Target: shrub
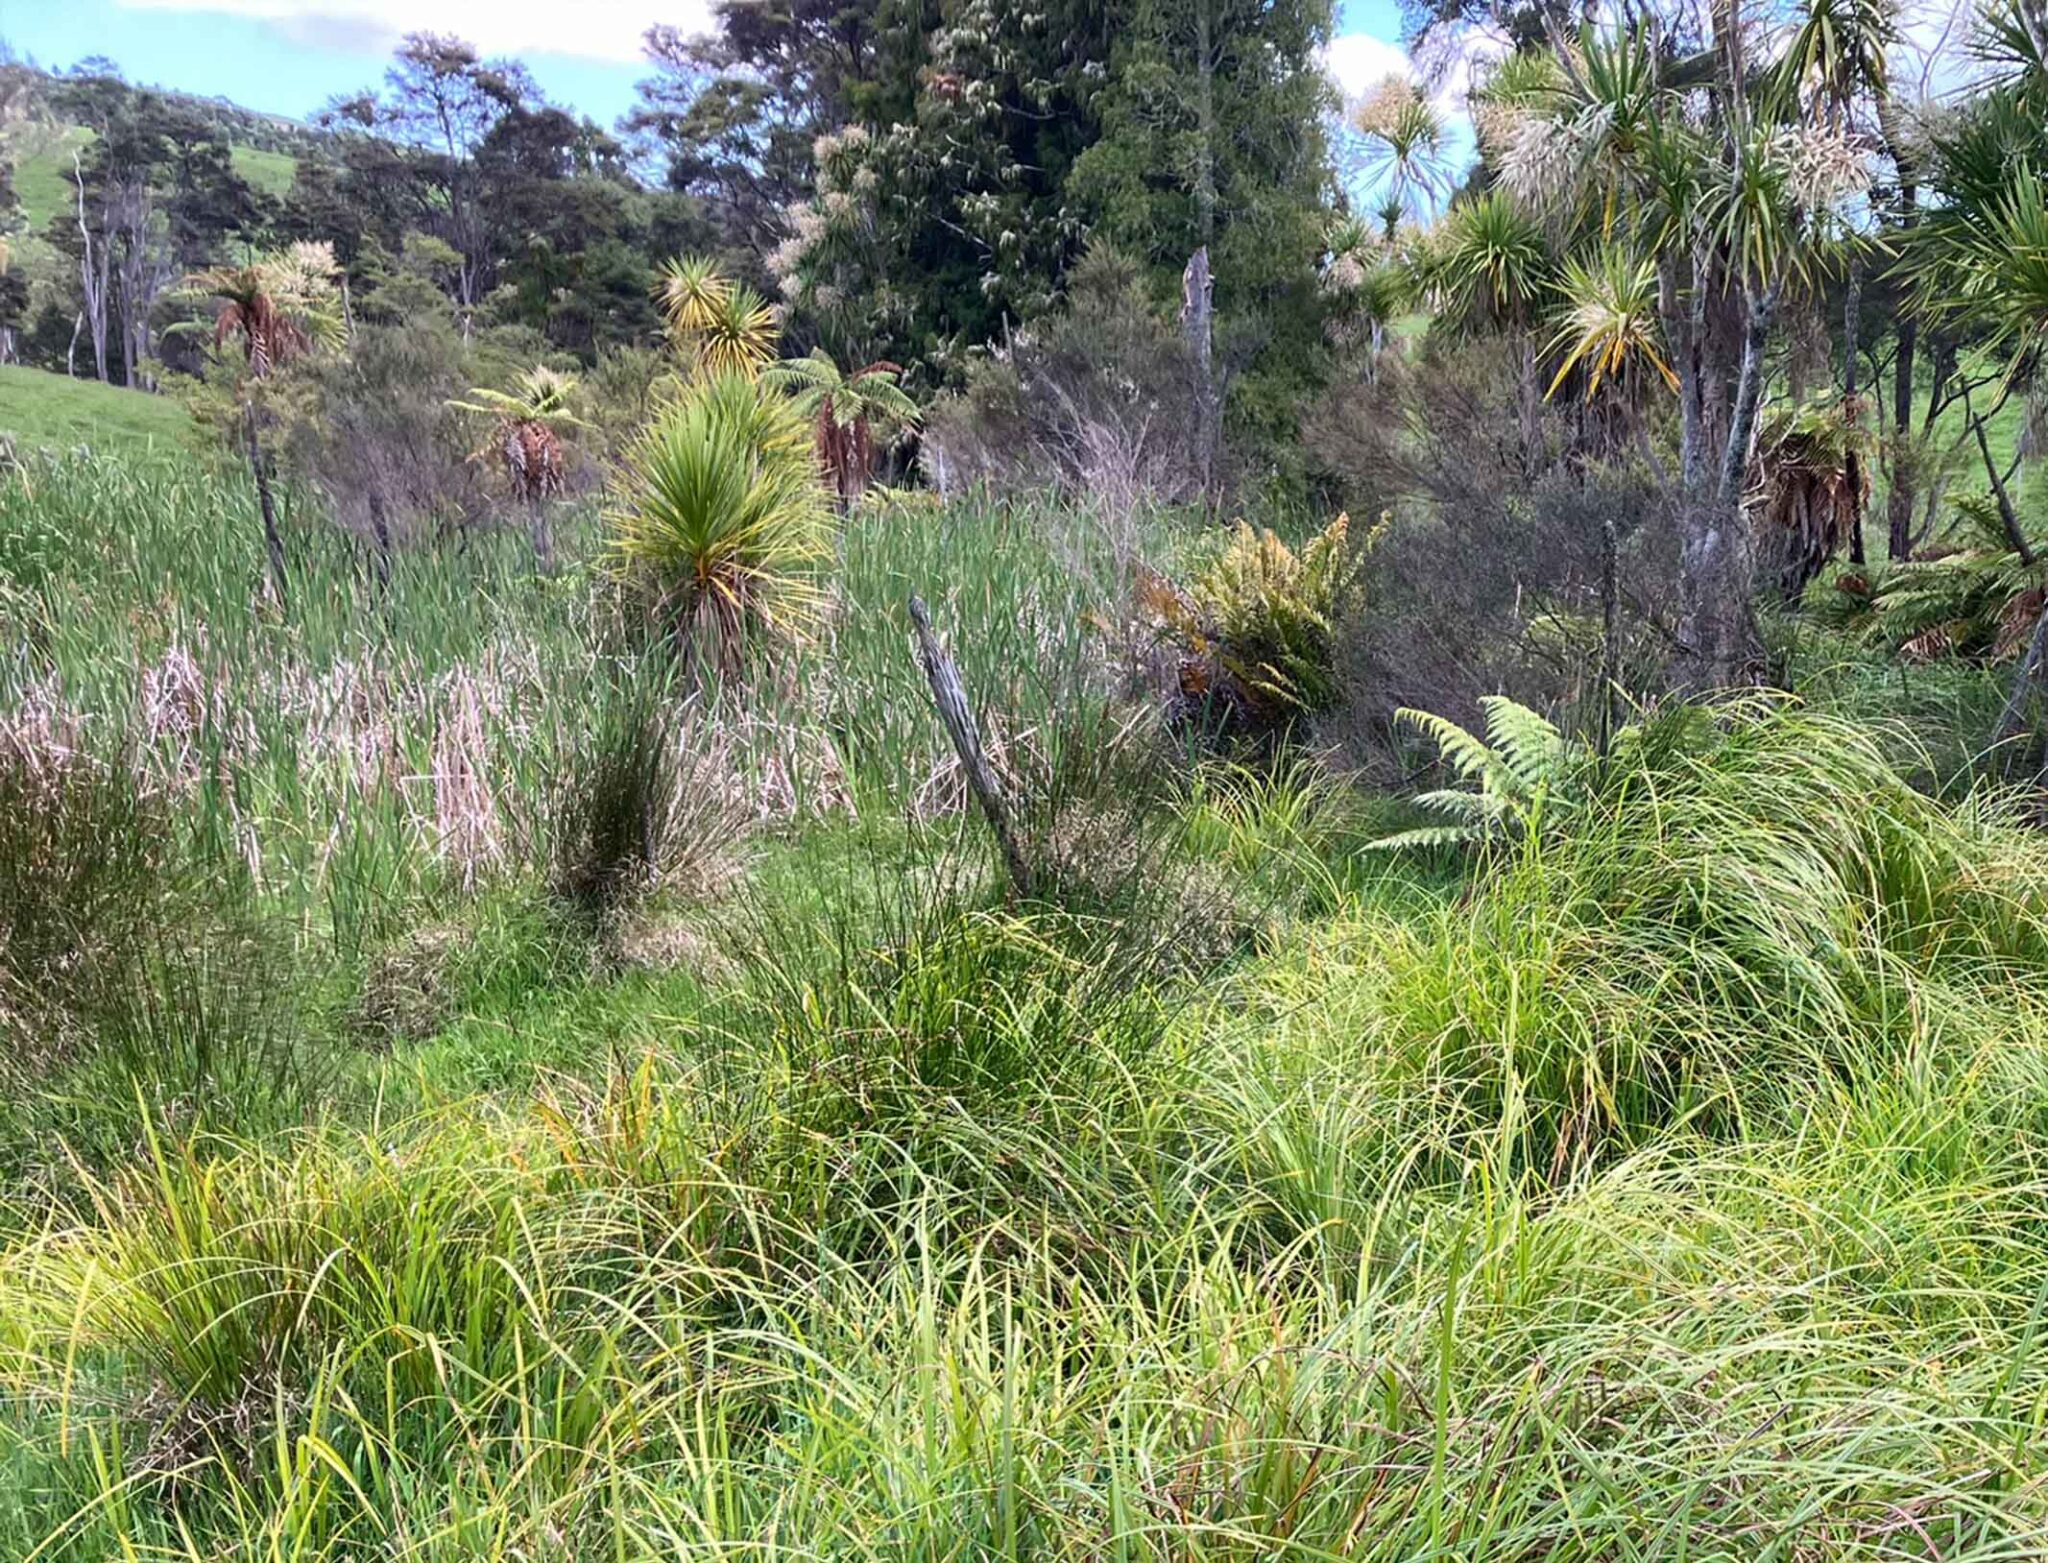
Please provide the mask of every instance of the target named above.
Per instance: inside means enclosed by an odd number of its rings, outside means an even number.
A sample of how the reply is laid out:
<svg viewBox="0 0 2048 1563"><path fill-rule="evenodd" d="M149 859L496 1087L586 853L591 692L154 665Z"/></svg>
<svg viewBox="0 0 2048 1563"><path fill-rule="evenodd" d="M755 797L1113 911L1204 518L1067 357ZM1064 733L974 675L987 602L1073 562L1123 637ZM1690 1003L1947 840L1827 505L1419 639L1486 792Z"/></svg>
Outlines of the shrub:
<svg viewBox="0 0 2048 1563"><path fill-rule="evenodd" d="M365 323L354 333L348 357L306 360L274 389L273 400L283 415L282 454L288 466L315 485L336 522L358 538L403 540L422 532L461 527L489 513L482 466L468 459L474 444L461 412L450 404L481 375L475 352L464 345L449 321L421 314L398 321Z"/></svg>
<svg viewBox="0 0 2048 1563"><path fill-rule="evenodd" d="M1154 312L1137 264L1099 244L1074 265L1061 307L970 366L964 390L939 400L927 413L922 462L934 485L948 493L984 482L1005 493L1059 491L1121 513L1144 504L1200 498L1200 474L1193 443L1198 421L1199 369L1182 333Z"/></svg>
<svg viewBox="0 0 2048 1563"><path fill-rule="evenodd" d="M1961 538L1945 551L1931 551L1921 559L1879 567L1847 566L1816 579L1803 598L1809 614L1825 626L1856 634L1868 644L1921 661L1950 657L1999 663L2012 661L2025 649L2048 593L2048 565L2024 563L2008 542L1992 502L1984 496L1969 496L1958 503Z"/></svg>
<svg viewBox="0 0 2048 1563"><path fill-rule="evenodd" d="M827 549L829 512L808 424L789 401L736 372L695 383L655 421L628 453L609 514L613 566L622 579L643 593L678 647L700 666L735 674L747 649L768 635L801 633L817 613L818 595L811 575Z"/></svg>
<svg viewBox="0 0 2048 1563"><path fill-rule="evenodd" d="M1183 650L1180 678L1183 711L1197 717L1206 709L1220 712L1228 725L1267 728L1297 716L1327 713L1338 700L1334 652L1336 624L1351 609L1359 555L1349 539L1349 516L1341 515L1297 553L1271 530L1257 531L1241 520L1183 590L1155 575L1141 582L1141 603Z"/></svg>
<svg viewBox="0 0 2048 1563"><path fill-rule="evenodd" d="M1677 577L1676 540L1665 497L1653 474L1602 433L1598 414L1563 398L1540 409L1541 448L1527 448L1519 420L1500 414L1517 399L1518 357L1506 342L1485 340L1449 345L1433 342L1420 357L1383 354L1376 379L1330 398L1311 415L1306 439L1351 514L1391 514L1365 566L1363 585L1372 610L1338 625L1336 660L1343 715L1323 727L1357 765L1385 779L1410 769L1394 714L1403 707L1431 710L1469 727L1481 719L1478 697L1498 693L1558 717L1567 729L1588 732L1599 724L1609 667L1622 691L1646 695L1658 686L1676 611L1667 584ZM1605 631L1605 588L1612 560L1617 630L1610 649Z"/></svg>

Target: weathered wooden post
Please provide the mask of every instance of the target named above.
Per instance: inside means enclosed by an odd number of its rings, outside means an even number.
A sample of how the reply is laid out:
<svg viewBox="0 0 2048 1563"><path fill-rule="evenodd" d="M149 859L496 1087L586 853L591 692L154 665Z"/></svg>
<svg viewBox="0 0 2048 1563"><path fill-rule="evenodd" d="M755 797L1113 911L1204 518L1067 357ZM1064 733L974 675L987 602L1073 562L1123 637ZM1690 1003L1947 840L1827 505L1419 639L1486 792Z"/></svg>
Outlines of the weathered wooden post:
<svg viewBox="0 0 2048 1563"><path fill-rule="evenodd" d="M969 786L996 836L1016 894L1028 899L1032 886L1031 871L1012 828L1000 782L985 756L975 717L955 662L938 641L922 598L912 594L908 606L916 632L919 654L938 713L951 739Z"/></svg>

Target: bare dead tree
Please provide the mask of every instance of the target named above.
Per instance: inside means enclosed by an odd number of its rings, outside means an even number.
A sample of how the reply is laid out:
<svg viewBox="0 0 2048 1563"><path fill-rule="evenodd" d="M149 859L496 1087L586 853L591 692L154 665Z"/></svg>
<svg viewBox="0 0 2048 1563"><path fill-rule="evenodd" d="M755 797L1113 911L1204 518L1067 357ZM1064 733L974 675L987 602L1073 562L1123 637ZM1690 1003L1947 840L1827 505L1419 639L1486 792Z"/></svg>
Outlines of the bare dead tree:
<svg viewBox="0 0 2048 1563"><path fill-rule="evenodd" d="M1017 897L1029 898L1034 880L1010 821L1000 781L986 757L976 720L955 661L936 638L925 604L920 596L912 595L908 608L915 628L920 657L937 711L959 758L965 778L995 836Z"/></svg>

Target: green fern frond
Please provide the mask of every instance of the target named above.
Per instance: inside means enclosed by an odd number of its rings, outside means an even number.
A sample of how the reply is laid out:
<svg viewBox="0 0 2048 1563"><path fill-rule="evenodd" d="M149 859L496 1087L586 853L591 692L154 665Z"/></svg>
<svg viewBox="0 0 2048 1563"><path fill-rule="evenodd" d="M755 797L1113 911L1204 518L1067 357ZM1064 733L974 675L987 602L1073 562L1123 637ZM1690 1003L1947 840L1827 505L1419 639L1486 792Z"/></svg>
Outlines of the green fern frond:
<svg viewBox="0 0 2048 1563"><path fill-rule="evenodd" d="M1467 826L1437 826L1418 828L1400 832L1368 842L1360 850L1370 852L1380 852L1413 849L1426 849L1469 845L1483 839L1483 831Z"/></svg>
<svg viewBox="0 0 2048 1563"><path fill-rule="evenodd" d="M1480 703L1487 716L1487 730L1490 747L1522 790L1530 791L1556 780L1573 757L1573 747L1552 722L1535 711L1508 698L1496 695L1482 698Z"/></svg>
<svg viewBox="0 0 2048 1563"><path fill-rule="evenodd" d="M1412 801L1420 808L1453 816L1473 824L1491 823L1498 820L1506 808L1506 801L1497 795L1444 789L1419 795Z"/></svg>
<svg viewBox="0 0 2048 1563"><path fill-rule="evenodd" d="M1546 811L1560 806L1570 809L1582 802L1587 750L1564 736L1546 717L1506 697L1492 696L1482 699L1487 731L1485 740L1442 715L1406 708L1396 713L1397 720L1434 740L1442 760L1470 789L1447 788L1421 794L1413 802L1426 811L1450 817L1444 825L1396 833L1373 844L1376 851L1401 846L1441 846L1457 841L1478 842L1503 833L1524 834L1535 830Z"/></svg>
<svg viewBox="0 0 2048 1563"><path fill-rule="evenodd" d="M1485 741L1449 719L1438 714L1411 708L1401 708L1395 712L1395 721L1412 728L1435 743L1441 760L1463 779L1485 784L1502 770L1500 759Z"/></svg>

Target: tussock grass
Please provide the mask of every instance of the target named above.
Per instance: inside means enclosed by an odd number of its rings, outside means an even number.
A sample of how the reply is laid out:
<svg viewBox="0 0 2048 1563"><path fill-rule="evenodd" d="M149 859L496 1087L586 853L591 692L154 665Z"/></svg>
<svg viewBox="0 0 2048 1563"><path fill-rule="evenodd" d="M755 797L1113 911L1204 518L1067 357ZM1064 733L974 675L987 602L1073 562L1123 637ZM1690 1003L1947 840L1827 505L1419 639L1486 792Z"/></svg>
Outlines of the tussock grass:
<svg viewBox="0 0 2048 1563"><path fill-rule="evenodd" d="M241 502L190 468L48 463L0 491L0 575L16 651L0 680L20 756L82 748L99 768L53 795L0 767L0 925L9 1000L60 1006L77 1041L0 1122L17 1177L0 1228L0 1555L42 1560L676 1558L2020 1559L2048 1537L2048 844L1996 793L1931 797L1900 734L1784 701L1646 728L1516 830L1465 856L1364 852L1386 811L1306 759L1236 767L1147 747L1115 698L1132 665L1085 620L1116 601L1117 561L1084 518L986 506L858 508L848 520L820 642L798 662L673 701L563 537L566 569L538 579L517 533L402 549L386 589L302 513L293 618L263 615ZM899 605L924 589L983 707L1045 881L1029 903L1008 896L922 700ZM666 967L621 959L633 918L686 917L693 956ZM707 892L699 866L745 837L746 881Z"/></svg>
<svg viewBox="0 0 2048 1563"><path fill-rule="evenodd" d="M1641 758L1587 778L1589 794L1492 856L1485 893L1422 917L1370 921L1350 956L1370 1026L1428 1097L1430 1118L1515 1145L1517 1159L1551 1171L1682 1123L1702 1133L1739 1132L1745 1114L1789 1080L1815 1085L1881 1065L1930 1014L1971 1029L2001 1005L2032 1000L2043 980L2042 846L2011 803L1986 794L1952 810L1911 789L1888 760L1878 737L1855 724L1789 705L1756 705L1727 712L1717 727L1687 717L1685 734L1645 737ZM1306 978L1323 989L1346 981L1312 960Z"/></svg>
<svg viewBox="0 0 2048 1563"><path fill-rule="evenodd" d="M901 1199L880 1206L845 1156L887 1167L887 1149L758 1132L747 1162L706 1080L649 1069L526 1123L416 1125L399 1154L374 1143L198 1147L108 1197L97 1226L17 1255L7 1279L16 1369L72 1392L42 1413L115 1447L108 1417L131 1418L122 1460L103 1466L78 1513L76 1556L119 1534L177 1553L170 1515L246 1546L286 1527L314 1552L479 1556L506 1545L782 1552L803 1535L845 1554L1669 1556L2020 1556L2044 1520L2038 1490L2041 1167L2039 1140L1964 1134L1963 1123L2012 1127L2018 1077L1954 1098L1955 1073L1863 1103L1829 1092L1797 1133L1716 1150L1684 1137L1550 1186L1502 1186L1482 1163L1396 1192L1372 1184L1402 1158L1367 1157L1362 1199L1290 1234L1274 1225L1256 1150L1277 1108L1198 1073L1007 1124L950 1123L957 1159L941 1172L897 1165ZM172 1416L164 1395L93 1405L80 1364L117 1345L190 1396ZM800 1167L821 1183L854 1188L832 1233L796 1216ZM238 1413L259 1427L280 1413L303 1465L237 1441ZM1378 1104L1357 1088L1335 1114L1362 1129ZM974 1203L1001 1161L1007 1199ZM191 1462L176 1478L149 1463L170 1449ZM1296 1066L1340 1062L1304 1043Z"/></svg>

